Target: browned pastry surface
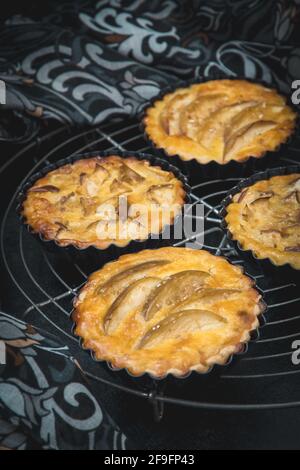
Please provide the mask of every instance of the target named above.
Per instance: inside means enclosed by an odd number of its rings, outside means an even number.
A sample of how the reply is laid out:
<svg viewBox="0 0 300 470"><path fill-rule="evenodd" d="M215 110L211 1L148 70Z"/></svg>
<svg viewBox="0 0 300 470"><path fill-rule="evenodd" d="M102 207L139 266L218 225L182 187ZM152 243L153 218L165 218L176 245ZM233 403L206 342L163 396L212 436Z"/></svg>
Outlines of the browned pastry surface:
<svg viewBox="0 0 300 470"><path fill-rule="evenodd" d="M82 338L84 347L93 350L97 359L109 361L116 368L127 368L132 374L137 375L147 372L160 378L169 372L180 377L192 370L203 372L216 363L222 364L249 339L249 332L258 326L257 317L263 309L260 295L253 287L253 282L243 274L240 268L232 265L223 258L212 255L204 250L168 247L155 250L147 250L134 254L124 255L116 261L107 264L100 270L92 274L76 300L73 318L76 323L75 333Z"/></svg>
<svg viewBox="0 0 300 470"><path fill-rule="evenodd" d="M145 118L145 131L157 147L163 148L169 156L178 154L183 160L196 159L200 164L215 161L220 164L225 164L231 160L242 162L251 157L262 157L266 151L273 151L291 135L295 126L296 114L286 103L285 98L279 95L275 90L243 80L225 80L211 81L178 89L174 92L167 94L148 109Z"/></svg>
<svg viewBox="0 0 300 470"><path fill-rule="evenodd" d="M256 257L261 259L268 258L276 265L290 264L294 269L300 269L300 172L288 175L275 176L267 180L260 181L245 189L240 193L234 196L232 203L228 205L226 220L230 231L234 239L238 241L243 249L253 251Z"/></svg>
<svg viewBox="0 0 300 470"><path fill-rule="evenodd" d="M42 235L45 239L54 240L61 246L73 245L83 249L92 245L102 250L112 244L125 247L132 239L142 240L147 238L149 234L149 227L155 227L154 233L160 233L169 214L171 223L181 210L184 203L185 193L182 182L176 178L172 172L166 171L157 166L151 166L147 160L139 160L133 157L126 159L114 155L107 157L97 157L79 160L51 171L37 181L27 192L22 211L23 215L33 231ZM125 215L120 215L118 208L122 207L122 200L128 206Z"/></svg>

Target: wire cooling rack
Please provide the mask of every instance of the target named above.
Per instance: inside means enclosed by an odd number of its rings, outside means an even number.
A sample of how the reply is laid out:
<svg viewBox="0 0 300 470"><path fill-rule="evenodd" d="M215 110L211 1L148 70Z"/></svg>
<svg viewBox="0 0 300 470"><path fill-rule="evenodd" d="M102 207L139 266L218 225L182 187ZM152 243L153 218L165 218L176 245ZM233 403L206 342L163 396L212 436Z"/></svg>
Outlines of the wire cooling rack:
<svg viewBox="0 0 300 470"><path fill-rule="evenodd" d="M151 152L140 133L138 121L127 121L126 124L110 124L94 129L73 131L65 127L48 129L24 147L9 151L10 155L0 169L0 183L5 190L1 199L3 207L1 229L1 256L3 265L2 308L5 312L14 314L19 318L52 332L66 341L87 375L110 386L148 399L155 404L164 402L207 409L251 409L292 407L300 405L300 368L292 364L293 342L300 338L300 292L297 283L265 276L254 264L248 264L237 255L221 229L219 213L220 203L227 191L240 180L235 178L207 180L194 175L190 181L193 201L205 205L204 247L217 255L227 256L232 263L242 265L255 280L269 307L258 333L253 335L245 354L235 356L229 365L215 367L212 373L201 375L194 373L187 379L168 378L160 387L145 386L144 382L121 373L112 372L103 364L92 361L87 352L81 351L71 331L70 313L74 296L85 282L89 273L65 254L59 259L47 253L39 243L20 225L15 212L18 188L27 178L45 165L75 154L89 151L117 149L121 150ZM299 161L300 138L281 158L279 165L293 164ZM176 246L184 246L188 240L176 241Z"/></svg>

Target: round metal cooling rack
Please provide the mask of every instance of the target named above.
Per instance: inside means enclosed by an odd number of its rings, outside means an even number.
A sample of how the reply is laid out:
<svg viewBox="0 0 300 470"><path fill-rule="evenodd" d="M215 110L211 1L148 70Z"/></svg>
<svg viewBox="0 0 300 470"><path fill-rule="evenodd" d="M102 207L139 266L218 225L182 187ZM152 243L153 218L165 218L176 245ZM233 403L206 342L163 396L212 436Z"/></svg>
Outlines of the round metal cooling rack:
<svg viewBox="0 0 300 470"><path fill-rule="evenodd" d="M77 153L99 150L151 151L145 144L137 121L127 121L125 126L121 124L110 124L94 129L72 132L66 127L49 129L24 147L17 149L0 169L0 182L2 189L1 256L3 267L2 311L16 315L21 319L55 334L67 344L87 375L112 387L147 399L154 404L157 417L161 416L163 402L208 409L243 410L292 407L300 405L300 368L292 363L294 341L300 338L300 294L296 283L267 277L254 265L249 265L238 257L221 230L219 213L220 203L227 191L237 183L238 179L199 180L194 174L191 181L194 202L204 205L204 247L214 253L228 257L232 263L242 265L249 274L254 277L269 307L264 319L264 323L249 343L246 353L234 357L229 365L215 367L211 373L203 375L194 373L187 379L168 378L161 384L145 386L144 381L132 378L121 372L112 372L103 364L94 362L87 352L82 351L71 331L70 315L73 297L86 280L88 273L65 254L58 260L47 253L37 241L20 226L15 210L18 187L22 182L44 165ZM296 163L300 144L300 136L295 148L291 148L280 161L281 165ZM176 246L183 246L195 239L177 241Z"/></svg>

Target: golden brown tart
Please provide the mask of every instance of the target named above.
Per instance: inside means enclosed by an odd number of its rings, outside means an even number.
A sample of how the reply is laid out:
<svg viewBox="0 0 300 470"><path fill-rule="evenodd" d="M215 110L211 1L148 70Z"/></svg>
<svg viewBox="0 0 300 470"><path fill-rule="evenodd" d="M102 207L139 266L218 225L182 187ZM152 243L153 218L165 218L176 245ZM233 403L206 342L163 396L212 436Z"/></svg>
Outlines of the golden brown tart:
<svg viewBox="0 0 300 470"><path fill-rule="evenodd" d="M212 255L206 251L181 248L168 247L154 250L145 250L135 254L124 255L116 261L107 264L100 270L91 275L76 301L73 316L76 326L75 333L82 338L84 347L93 351L96 358L107 361L117 368L125 368L135 376L146 372L156 377L162 377L169 373L182 377L192 370L204 372L215 363L222 364L248 340L250 331L258 326L258 316L264 309L260 294L253 288L253 282L243 274L241 268L232 265L223 258Z"/></svg>
<svg viewBox="0 0 300 470"><path fill-rule="evenodd" d="M163 148L169 156L177 155L184 160L194 159L203 164L214 161L220 164L225 164L232 160L242 162L251 157L262 157L266 151L273 151L291 135L294 129L297 114L286 104L285 98L279 95L275 90L243 80L230 80L224 79L195 84L185 88L180 88L158 100L148 109L144 120L145 130L148 136L157 147Z"/></svg>
<svg viewBox="0 0 300 470"><path fill-rule="evenodd" d="M268 258L274 264L278 266L289 264L296 269L300 269L300 172L291 174L271 177L270 179L262 180L244 189L233 197L233 202L226 207L227 213L225 218L228 229L234 240L238 241L242 249L252 251L257 258L261 259Z"/></svg>
<svg viewBox="0 0 300 470"><path fill-rule="evenodd" d="M61 246L72 245L82 249L91 246L103 249L112 244L122 247L127 245L132 240L146 240L150 233L160 233L166 221L172 223L181 210L185 200L186 193L182 183L172 172L164 170L158 166L151 166L148 160L140 160L134 157L123 158L115 155L104 157L97 157L82 159L55 169L36 181L28 190L22 206L22 215L32 231L42 235L44 239L53 240Z"/></svg>

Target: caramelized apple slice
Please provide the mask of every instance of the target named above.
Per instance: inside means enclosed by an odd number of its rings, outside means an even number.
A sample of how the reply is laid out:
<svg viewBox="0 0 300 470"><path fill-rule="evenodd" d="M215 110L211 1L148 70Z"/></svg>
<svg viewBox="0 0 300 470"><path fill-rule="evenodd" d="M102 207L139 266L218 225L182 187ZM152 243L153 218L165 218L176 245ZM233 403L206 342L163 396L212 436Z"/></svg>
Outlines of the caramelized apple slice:
<svg viewBox="0 0 300 470"><path fill-rule="evenodd" d="M274 192L272 191L265 191L267 192L260 191L262 192L257 192L251 193L247 198L247 195L244 199L245 203L249 206L251 206L255 207L261 202L267 202L268 200L269 199L274 196Z"/></svg>
<svg viewBox="0 0 300 470"><path fill-rule="evenodd" d="M155 203L159 205L166 204L171 204L174 200L174 185L172 184L163 184L161 185L154 185L150 187L147 191L147 195L150 200Z"/></svg>
<svg viewBox="0 0 300 470"><path fill-rule="evenodd" d="M288 195L284 197L284 201L291 203L298 203L298 193L297 191L293 191L289 193L288 194Z"/></svg>
<svg viewBox="0 0 300 470"><path fill-rule="evenodd" d="M273 121L258 121L249 126L242 130L238 136L234 136L228 140L224 149L223 159L228 160L236 156L238 152L251 145L255 139L268 131L273 129L277 127L277 123Z"/></svg>
<svg viewBox="0 0 300 470"><path fill-rule="evenodd" d="M85 190L89 196L93 197L97 195L101 189L101 187L106 180L107 180L110 175L110 173L105 168L98 164L96 164L95 168L93 173L89 175L85 174L84 173L80 175L80 180L81 184L83 184Z"/></svg>
<svg viewBox="0 0 300 470"><path fill-rule="evenodd" d="M174 177L173 173L172 173L168 171L168 172L160 167L156 166L149 166L149 167L148 171L152 173L151 174L155 175L155 179L159 182L161 182L165 183L173 179Z"/></svg>
<svg viewBox="0 0 300 470"><path fill-rule="evenodd" d="M122 163L120 167L119 166L120 179L131 186L144 181L146 179L145 178L125 164L126 163Z"/></svg>
<svg viewBox="0 0 300 470"><path fill-rule="evenodd" d="M165 307L170 307L179 303L179 302L184 300L196 291L201 289L210 275L206 272L194 270L187 270L175 274L162 281L159 286L155 289L149 297L143 309L142 313L145 319L148 320L152 319L156 312Z"/></svg>
<svg viewBox="0 0 300 470"><path fill-rule="evenodd" d="M108 310L104 319L104 331L108 334L113 334L123 320L128 314L144 304L151 291L158 283L160 279L153 277L148 277L136 281L124 290L115 300Z"/></svg>
<svg viewBox="0 0 300 470"><path fill-rule="evenodd" d="M285 247L285 251L288 252L300 252L300 244L293 246L289 246Z"/></svg>
<svg viewBox="0 0 300 470"><path fill-rule="evenodd" d="M197 309L193 309L189 310L185 310L174 313L152 327L142 338L137 347L138 349L145 348L150 348L169 340L179 339L188 335L189 334L218 328L225 325L228 321L226 319L216 313L205 310Z"/></svg>
<svg viewBox="0 0 300 470"><path fill-rule="evenodd" d="M196 138L199 131L199 126L203 124L204 122L211 114L219 109L226 104L227 99L228 99L226 95L218 93L219 94L212 94L204 96L199 95L196 100L187 106L183 111L180 117L180 128L182 133L192 139Z"/></svg>
<svg viewBox="0 0 300 470"><path fill-rule="evenodd" d="M176 310L191 309L201 309L206 306L219 301L225 300L229 298L235 297L241 294L241 290L237 289L215 288L217 289L209 288L203 288L198 292L194 294L186 300L182 302L176 306Z"/></svg>
<svg viewBox="0 0 300 470"><path fill-rule="evenodd" d="M300 233L300 223L292 223L289 225L285 224L284 228L282 229L284 237L285 236L293 235L293 233Z"/></svg>
<svg viewBox="0 0 300 470"><path fill-rule="evenodd" d="M97 206L97 202L94 198L90 197L80 197L80 203L84 216L89 216L93 214L96 214Z"/></svg>
<svg viewBox="0 0 300 470"><path fill-rule="evenodd" d="M259 116L263 117L262 110L262 103L256 102L251 108L247 108L236 114L231 121L230 127L227 127L224 134L225 143L227 143L230 139L235 138L242 134L245 130L260 119Z"/></svg>
<svg viewBox="0 0 300 470"><path fill-rule="evenodd" d="M119 216L121 211L124 213L120 215L127 217L127 195L128 191L126 191L103 201L99 204L98 204L96 212L100 219L105 220L116 219L116 216Z"/></svg>
<svg viewBox="0 0 300 470"><path fill-rule="evenodd" d="M259 232L261 232L261 234L274 235L278 235L278 233L281 237L282 234L280 230L274 228L271 228L267 229L263 229Z"/></svg>
<svg viewBox="0 0 300 470"><path fill-rule="evenodd" d="M194 100L194 96L187 92L180 92L175 94L171 99L164 110L161 115L161 122L164 129L167 134L172 135L181 135L180 122L180 117L181 109L183 109L190 103Z"/></svg>
<svg viewBox="0 0 300 470"><path fill-rule="evenodd" d="M97 291L100 295L110 290L114 291L114 294L119 293L127 287L130 283L134 282L139 279L144 278L148 271L154 268L168 264L170 261L162 259L163 260L148 261L135 265L113 276L102 285L99 287L97 287Z"/></svg>
<svg viewBox="0 0 300 470"><path fill-rule="evenodd" d="M98 227L98 230L101 230L101 224L100 226L101 222L98 220L96 220L92 222L87 225L85 230L89 231L96 230Z"/></svg>
<svg viewBox="0 0 300 470"><path fill-rule="evenodd" d="M285 198L285 200L289 202L293 202L300 203L300 178L297 178L288 184L288 185L291 190Z"/></svg>
<svg viewBox="0 0 300 470"><path fill-rule="evenodd" d="M110 185L110 191L113 193L117 193L121 192L123 194L126 192L132 192L132 188L128 186L127 185L126 183L120 180L115 178Z"/></svg>
<svg viewBox="0 0 300 470"><path fill-rule="evenodd" d="M230 125L231 119L238 113L245 109L255 105L257 103L253 101L246 101L246 102L234 104L227 106L225 106L216 112L211 114L211 117L207 120L205 125L201 127L201 129L197 137L197 141L206 148L215 153L219 156L223 156L224 142L224 136L225 128Z"/></svg>
<svg viewBox="0 0 300 470"><path fill-rule="evenodd" d="M275 247L280 241L282 237L282 232L279 230L272 227L273 228L264 229L260 230L260 236L263 241L263 243L267 246Z"/></svg>
<svg viewBox="0 0 300 470"><path fill-rule="evenodd" d="M109 171L104 167L101 164L97 163L96 163L94 171L94 175L96 175L97 179L102 182L107 179L110 175Z"/></svg>
<svg viewBox="0 0 300 470"><path fill-rule="evenodd" d="M300 191L300 178L298 178L296 179L289 184L291 186L292 190L299 191Z"/></svg>
<svg viewBox="0 0 300 470"><path fill-rule="evenodd" d="M100 185L93 181L94 180L87 179L86 184L86 188L87 194L91 197L97 196L100 190Z"/></svg>
<svg viewBox="0 0 300 470"><path fill-rule="evenodd" d="M167 110L165 108L160 115L159 119L160 121L160 123L165 133L169 135L170 134L169 123L169 114Z"/></svg>
<svg viewBox="0 0 300 470"><path fill-rule="evenodd" d="M56 193L60 191L61 190L57 187L53 185L45 185L43 186L36 186L29 189L29 192L41 193L46 192Z"/></svg>

